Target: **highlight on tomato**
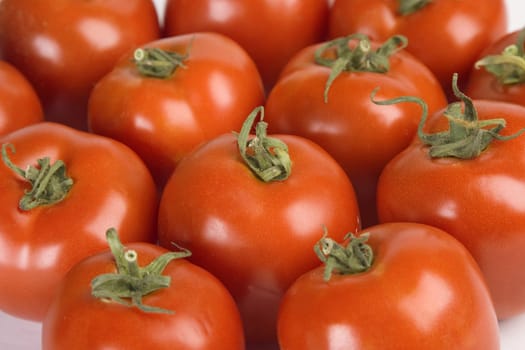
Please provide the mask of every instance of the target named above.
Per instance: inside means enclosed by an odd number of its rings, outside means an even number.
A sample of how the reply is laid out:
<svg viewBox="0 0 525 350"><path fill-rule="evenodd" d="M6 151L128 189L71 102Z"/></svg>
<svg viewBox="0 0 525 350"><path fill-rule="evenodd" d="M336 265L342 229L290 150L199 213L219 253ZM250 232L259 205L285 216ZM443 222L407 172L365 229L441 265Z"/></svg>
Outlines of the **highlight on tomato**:
<svg viewBox="0 0 525 350"><path fill-rule="evenodd" d="M487 47L480 55L479 59L475 64L469 77L465 89L465 93L470 97L474 99L485 99L509 102L519 104L525 106L525 49L524 45L525 37L525 28L505 34L498 40Z"/></svg>
<svg viewBox="0 0 525 350"><path fill-rule="evenodd" d="M138 48L134 52L124 56L114 68L96 84L89 98L88 111L88 125L92 132L119 140L133 149L147 164L158 185L162 187L179 161L198 145L218 135L240 128L247 114L257 106L264 103L264 93L261 78L252 59L240 45L224 35L210 32L201 32L166 38L150 42Z"/></svg>
<svg viewBox="0 0 525 350"><path fill-rule="evenodd" d="M294 282L283 297L278 316L278 333L280 349L288 350L349 349L419 349L434 350L453 349L476 350L499 350L499 327L489 292L478 266L466 248L449 234L442 230L425 224L395 222L373 226L355 235L349 233L343 243L325 235L319 241L314 250L324 264L305 273Z"/></svg>
<svg viewBox="0 0 525 350"><path fill-rule="evenodd" d="M358 198L363 228L377 223L376 202L376 183L383 166L395 155L407 146L415 135L421 112L417 107L409 104L391 106L387 109L375 105L370 99L371 92L380 87L376 97L385 99L407 94L419 96L427 101L432 112L442 108L448 103L445 94L436 78L426 66L405 50L408 43L405 37L396 35L383 42L372 41L367 35L357 33L307 47L292 58L283 70L281 77L268 96L265 107L270 132L298 135L312 140L329 152L345 170L352 182Z"/></svg>
<svg viewBox="0 0 525 350"><path fill-rule="evenodd" d="M292 55L304 47L324 40L326 35L329 11L329 4L327 0L289 0L285 1L263 0L231 0L227 1L219 0L167 0L164 15L164 36L170 36L202 31L211 31L223 34L238 42L249 54L255 61L262 77L266 91L270 90L278 77L281 70Z"/></svg>
<svg viewBox="0 0 525 350"><path fill-rule="evenodd" d="M522 194L525 190L525 106L497 101L471 99L458 89L457 82L459 76L455 75L452 84L458 100L443 110L428 116L424 101L407 97L384 103L415 102L424 107L418 133L413 143L391 160L383 170L378 183L378 214L381 222L392 222L405 221L422 223L441 228L455 237L469 250L479 265L488 285L499 320L525 312L525 275L522 268L525 264L525 220Z"/></svg>
<svg viewBox="0 0 525 350"><path fill-rule="evenodd" d="M69 269L81 259L106 248L104 233L109 226L118 228L123 242L135 241L156 242L156 219L158 204L158 194L153 178L140 158L128 147L112 139L81 131L58 123L40 122L14 131L0 138L1 151L0 174L0 192L2 196L2 209L0 213L0 294L0 310L17 317L40 322L45 314L58 285Z"/></svg>
<svg viewBox="0 0 525 350"><path fill-rule="evenodd" d="M10 132L29 125L40 122L44 120L44 115L42 105L38 96L34 88L24 75L15 67L6 61L0 60L0 137Z"/></svg>
<svg viewBox="0 0 525 350"><path fill-rule="evenodd" d="M169 251L154 244L135 241L124 246L120 241L116 229L107 229L106 235L110 250L89 256L73 266L61 283L43 322L42 333L42 350L74 349L83 350L124 349L149 350L176 349L195 350L199 349L244 350L244 338L240 316L232 297L222 283L207 271L187 261L190 251L177 246L175 251Z"/></svg>
<svg viewBox="0 0 525 350"><path fill-rule="evenodd" d="M82 130L87 130L86 116L87 102L92 87L102 76L108 72L123 54L137 46L160 37L160 27L155 6L151 0L117 0L95 1L45 0L1 0L0 5L0 58L9 62L19 69L31 83L38 94L43 107L46 120L61 123Z"/></svg>
<svg viewBox="0 0 525 350"><path fill-rule="evenodd" d="M310 140L298 136L279 134L267 134L267 124L264 120L264 107L259 106L250 113L238 134L226 133L203 144L181 161L164 187L159 208L158 224L160 245L169 249L174 242L193 251L189 260L211 272L223 282L235 299L243 320L245 335L250 346L276 342L276 323L278 307L282 296L291 283L301 274L317 265L316 257L308 253L318 238L318 231L324 225L335 233L359 229L359 212L352 184L338 163L322 148ZM251 134L252 126L260 115L255 127L255 135Z"/></svg>
<svg viewBox="0 0 525 350"><path fill-rule="evenodd" d="M333 38L358 32L369 35L372 39L382 41L394 35L407 36L409 43L407 50L429 67L441 83L449 98L455 99L449 83L456 72L466 80L474 63L483 49L506 32L508 23L505 0L464 0L460 1L436 0L335 0L331 10L329 22L329 37Z"/></svg>

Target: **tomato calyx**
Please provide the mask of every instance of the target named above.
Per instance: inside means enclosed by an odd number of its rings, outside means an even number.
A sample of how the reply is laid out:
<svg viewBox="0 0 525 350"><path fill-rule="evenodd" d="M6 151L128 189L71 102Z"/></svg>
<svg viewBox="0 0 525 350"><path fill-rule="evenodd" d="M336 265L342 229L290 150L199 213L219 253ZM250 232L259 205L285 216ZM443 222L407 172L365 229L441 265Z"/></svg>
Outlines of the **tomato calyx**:
<svg viewBox="0 0 525 350"><path fill-rule="evenodd" d="M455 73L452 80L452 88L455 96L462 101L455 102L448 105L444 113L449 122L449 129L444 131L433 133L426 133L423 129L428 116L428 106L422 99L412 96L404 96L384 101L377 101L373 99L378 89L374 89L371 96L372 102L379 105L386 105L404 102L413 102L419 104L422 108L422 117L418 126L417 134L419 138L425 145L429 146L429 154L431 158L435 158L454 157L460 159L472 159L478 157L494 140L507 141L516 138L525 132L525 127L512 135L500 135L499 133L506 125L506 120L502 118L498 118L483 120L479 120L477 113L472 100L458 89L457 83L458 75Z"/></svg>
<svg viewBox="0 0 525 350"><path fill-rule="evenodd" d="M369 233L365 232L356 237L353 233L347 233L343 239L348 241L345 247L327 236L326 227L324 234L314 247L314 250L319 259L325 264L324 276L323 277L326 282L330 279L334 271L344 275L360 273L367 271L372 265L374 257L372 248L366 243L369 238Z"/></svg>
<svg viewBox="0 0 525 350"><path fill-rule="evenodd" d="M389 57L396 52L406 47L408 43L407 38L401 35L395 35L384 42L381 46L374 50L372 49L370 40L368 35L358 33L334 39L320 46L315 52L315 63L332 69L325 85L324 96L324 102L328 103L328 93L335 79L344 72L364 72L385 73L389 71L390 67ZM356 45L349 45L353 41L357 41Z"/></svg>
<svg viewBox="0 0 525 350"><path fill-rule="evenodd" d="M48 205L52 205L61 202L67 195L75 182L67 175L65 163L60 159L51 164L50 157L39 158L37 161L38 166L29 166L24 170L15 165L9 158L7 152L8 146L13 154L16 152L14 145L6 143L2 145L1 153L4 164L31 184L31 189L25 192L19 202L19 210L28 211L39 206Z"/></svg>
<svg viewBox="0 0 525 350"><path fill-rule="evenodd" d="M475 68L478 69L482 67L497 78L502 85L507 85L520 84L525 82L525 54L524 50L525 36L525 27L519 33L515 44L507 46L500 54L494 55L489 55L482 58L475 63Z"/></svg>
<svg viewBox="0 0 525 350"><path fill-rule="evenodd" d="M260 179L265 182L284 180L290 176L292 167L291 159L290 159L287 145L281 140L267 136L267 129L268 125L264 120L264 108L260 106L254 109L249 115L243 124L241 130L237 135L238 149L242 158L256 176ZM260 113L261 117L255 128L255 137L249 139L251 129L254 123L255 119Z"/></svg>
<svg viewBox="0 0 525 350"><path fill-rule="evenodd" d="M180 247L181 251L166 253L158 257L145 267L140 267L137 262L138 256L136 250L126 250L118 238L117 231L113 228L109 228L106 233L107 240L115 259L117 269L117 273L102 274L95 277L91 282L91 288L93 296L107 302L113 302L130 307L136 307L144 312L157 313L172 314L173 311L153 306L149 306L142 303L142 298L147 295L160 289L169 287L171 283L171 277L162 275L163 270L172 260L189 257L192 253L188 250ZM124 299L131 299L129 302Z"/></svg>
<svg viewBox="0 0 525 350"><path fill-rule="evenodd" d="M169 78L179 67L186 68L184 61L189 57L188 53L184 54L163 50L159 48L139 48L134 51L133 60L139 72L144 76L162 79Z"/></svg>
<svg viewBox="0 0 525 350"><path fill-rule="evenodd" d="M434 0L399 0L399 2L398 13L404 16L404 15L408 15L416 12L424 7L433 1Z"/></svg>

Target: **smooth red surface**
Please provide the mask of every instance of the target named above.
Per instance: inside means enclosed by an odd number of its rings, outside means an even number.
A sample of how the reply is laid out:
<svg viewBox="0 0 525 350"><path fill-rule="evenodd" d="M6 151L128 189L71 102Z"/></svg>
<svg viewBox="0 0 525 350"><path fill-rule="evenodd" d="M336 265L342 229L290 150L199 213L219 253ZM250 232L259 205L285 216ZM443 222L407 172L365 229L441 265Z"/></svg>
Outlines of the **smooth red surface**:
<svg viewBox="0 0 525 350"><path fill-rule="evenodd" d="M36 165L37 158L48 157L54 162L59 159L65 162L68 174L74 181L73 187L64 200L56 204L38 207L25 212L18 208L18 202L31 185L5 165L0 163L0 192L2 196L2 212L0 216L0 293L0 309L18 317L41 321L61 279L74 264L85 257L106 248L105 233L108 228L115 227L119 232L123 242L136 241L155 242L155 237L158 197L153 179L140 158L126 146L114 140L80 131L56 123L44 122L15 131L0 139L0 144L11 143L16 147L16 153L8 152L9 157L14 164L23 169L30 165Z"/></svg>
<svg viewBox="0 0 525 350"><path fill-rule="evenodd" d="M487 46L504 34L507 30L507 8L504 0L444 0L432 1L426 6L414 13L404 16L398 14L397 9L399 2L390 0L336 0L331 10L331 16L329 21L330 37L335 37L358 32L365 33L377 40L383 40L395 34L405 35L409 41L407 50L417 57L434 72L446 91L451 92L452 73L458 73L461 79L466 79L472 67L480 52Z"/></svg>
<svg viewBox="0 0 525 350"><path fill-rule="evenodd" d="M14 64L31 82L41 99L47 120L64 123L79 129L86 129L86 108L88 96L93 86L102 76L108 72L122 55L137 46L160 37L159 22L155 8L151 0L100 0L82 1L60 0L2 0L0 6L0 57Z"/></svg>
<svg viewBox="0 0 525 350"><path fill-rule="evenodd" d="M264 92L260 76L253 61L241 46L226 36L217 33L203 32L171 37L148 43L145 47L154 47L188 56L184 67L180 67L169 77L165 79L146 77L140 74L132 61L132 53L123 57L116 67L95 86L89 100L88 113L89 127L93 132L114 138L128 145L140 155L153 174L159 186L163 185L180 160L200 144L218 135L240 129L245 118L256 107L264 103Z"/></svg>
<svg viewBox="0 0 525 350"><path fill-rule="evenodd" d="M226 285L234 297L241 312L248 342L275 342L275 322L280 299L288 287L300 274L317 265L317 259L313 251L314 244L323 235L323 224L332 232L338 232L341 238L346 232L355 232L359 227L358 209L352 185L339 165L322 149L308 140L290 135L271 135L287 143L292 163L292 173L287 180L265 183L258 179L243 162L238 152L236 137L228 133L203 145L181 162L164 188L159 211L159 243L168 248L175 242L191 250L194 254L188 259L213 273Z"/></svg>
<svg viewBox="0 0 525 350"><path fill-rule="evenodd" d="M0 136L4 135L19 128L39 122L44 120L44 116L42 106L38 96L33 87L22 73L12 65L5 61L0 61Z"/></svg>
<svg viewBox="0 0 525 350"><path fill-rule="evenodd" d="M369 243L375 254L372 266L368 271L351 275L342 275L334 273L328 283L323 280L324 266L314 269L298 278L284 296L279 312L278 329L280 350L368 349L417 349L436 350L451 349L474 350L499 350L498 324L488 291L478 267L464 246L445 232L433 227L412 223L391 223L372 227L362 231L370 233Z"/></svg>
<svg viewBox="0 0 525 350"><path fill-rule="evenodd" d="M319 144L333 156L345 170L352 181L358 197L363 227L377 223L375 191L378 176L384 165L395 155L407 146L413 138L420 119L420 108L412 104L400 104L388 106L377 106L371 100L371 94L374 89L379 88L375 99L379 101L407 95L419 96L427 102L431 111L435 111L447 105L445 93L430 70L405 50L395 52L390 58L390 69L387 73L364 72L344 72L335 79L328 93L328 101L324 102L324 89L332 69L315 63L314 52L321 44L306 47L294 57L283 70L281 77L268 97L266 104L266 118L270 132L293 134L308 138ZM374 48L383 43L371 42Z"/></svg>
<svg viewBox="0 0 525 350"><path fill-rule="evenodd" d="M304 47L324 40L327 29L329 5L327 0L288 0L284 1L266 0L166 0L164 35L168 36L197 31L213 31L227 35L243 46L255 61L263 78L267 92L271 89L281 70L292 55Z"/></svg>
<svg viewBox="0 0 525 350"><path fill-rule="evenodd" d="M525 275L522 268L525 264L525 215L524 193L525 189L525 136L520 136L508 141L494 141L478 157L471 160L462 160L454 158L430 158L427 148L418 139L389 163L382 172L378 185L378 214L381 222L406 221L425 223L441 228L454 236L467 247L480 266L489 286L499 319L506 319L525 311ZM525 110L523 106L508 103L477 100L475 104L479 119L503 118L508 122L501 135L509 135L525 127ZM448 123L441 113L437 113L427 123L428 131L446 130Z"/></svg>
<svg viewBox="0 0 525 350"><path fill-rule="evenodd" d="M151 293L141 299L144 304L173 311L173 314L163 314L145 313L138 309L110 302L105 302L91 296L90 282L95 276L105 273L116 273L116 268L113 256L109 251L84 259L68 273L51 305L42 327L42 350L77 349L82 350L131 349L137 350L166 349L205 350L244 350L244 338L239 313L231 296L223 284L207 271L182 259L172 260L161 274L171 278L170 286ZM167 250L151 244L136 243L125 246L137 252L139 266L145 266Z"/></svg>

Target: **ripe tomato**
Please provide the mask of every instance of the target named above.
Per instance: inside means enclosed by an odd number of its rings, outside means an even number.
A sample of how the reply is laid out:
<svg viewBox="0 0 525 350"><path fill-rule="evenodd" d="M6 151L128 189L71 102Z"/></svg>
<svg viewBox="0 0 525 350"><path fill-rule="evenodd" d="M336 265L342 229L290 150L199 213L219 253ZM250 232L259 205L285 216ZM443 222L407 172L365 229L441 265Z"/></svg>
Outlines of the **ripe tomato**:
<svg viewBox="0 0 525 350"><path fill-rule="evenodd" d="M124 247L119 243L112 247L112 252L102 252L84 259L73 267L63 280L43 323L42 334L42 350L74 349L85 350L118 349L151 350L173 349L198 350L206 349L227 350L244 350L244 339L240 316L232 297L222 283L207 271L182 258L188 255L185 251L173 253L156 245L145 243L132 243ZM138 267L139 272L134 274L131 267ZM121 300L114 301L115 296Z"/></svg>
<svg viewBox="0 0 525 350"><path fill-rule="evenodd" d="M344 247L326 237L321 240L326 258L326 267L317 267L298 278L285 294L279 311L278 326L279 342L282 350L361 349L437 350L450 349L475 350L490 350L499 349L499 328L488 290L477 265L465 247L445 232L434 227L415 223L390 223L368 228L369 242L363 243L363 233ZM364 265L364 271L346 271L347 266L335 264L334 272L325 279L326 268L337 260L355 265L354 256L362 256L372 258L371 266Z"/></svg>
<svg viewBox="0 0 525 350"><path fill-rule="evenodd" d="M0 5L0 57L14 64L30 81L39 95L43 105L46 118L51 121L60 122L77 128L86 129L86 105L91 88L115 63L123 53L138 45L156 39L161 35L156 10L151 0L103 0L81 1L59 0L1 0Z"/></svg>
<svg viewBox="0 0 525 350"><path fill-rule="evenodd" d="M377 95L379 99L408 94L414 94L427 100L432 111L437 110L447 105L446 97L442 88L430 70L414 57L402 49L405 43L402 37L395 36L383 43L371 41L365 36L357 34L305 48L294 57L283 70L281 77L269 95L265 106L270 132L293 134L308 138L320 145L336 159L351 179L357 194L364 227L377 223L375 199L376 182L380 172L387 161L409 144L415 133L420 117L420 110L409 104L390 106L388 110L373 104L370 96L374 89L380 88ZM341 71L337 71L344 62L345 68Z"/></svg>
<svg viewBox="0 0 525 350"><path fill-rule="evenodd" d="M507 14L504 0L440 0L436 1L422 0L336 0L332 6L329 22L330 37L337 37L351 33L359 32L369 35L374 39L382 41L395 34L407 36L409 44L407 50L418 58L433 71L448 94L452 97L450 83L453 73L457 73L466 78L478 56L485 47L505 33L507 28Z"/></svg>
<svg viewBox="0 0 525 350"><path fill-rule="evenodd" d="M95 133L111 137L125 143L139 154L151 170L159 185L163 185L179 161L197 145L217 135L239 129L243 121L252 109L264 102L264 93L260 76L253 61L237 43L225 36L215 33L193 33L150 42L138 51L146 56L139 59L134 58L131 54L122 58L113 70L98 82L89 98L88 113L89 128ZM158 73L156 66L170 63L174 71Z"/></svg>
<svg viewBox="0 0 525 350"><path fill-rule="evenodd" d="M42 106L35 90L23 74L19 70L9 63L0 60L0 136L4 135L10 132L28 125L43 121L44 117Z"/></svg>
<svg viewBox="0 0 525 350"><path fill-rule="evenodd" d="M480 55L470 75L464 92L473 99L486 99L510 102L525 105L525 69L523 68L525 64L524 42L525 36L525 30L517 30L506 34L498 40L487 47Z"/></svg>
<svg viewBox="0 0 525 350"><path fill-rule="evenodd" d="M321 41L325 38L328 19L329 8L327 0L289 0L285 1L263 0L232 0L228 1L218 0L166 0L164 35L168 36L199 31L212 31L224 34L232 38L244 47L254 60L260 70L267 92L272 87L280 71L293 54L304 47Z"/></svg>
<svg viewBox="0 0 525 350"><path fill-rule="evenodd" d="M317 261L309 252L318 238L319 229L324 225L335 232L345 232L359 227L358 208L351 183L336 161L312 141L292 135L275 135L268 137L260 130L267 126L262 122L257 124L256 138L251 137L246 152L249 162L245 163L242 150L253 120L261 109L257 107L247 120L238 138L230 133L219 136L201 146L181 161L166 184L161 198L158 223L160 244L168 248L174 242L191 250L193 255L188 259L213 273L225 284L237 302L244 324L247 340L251 343L276 342L275 325L278 306L283 293L300 274L316 265ZM259 175L264 176L275 171L279 178L265 182L252 172L249 166L254 159L256 164L269 163L270 167ZM287 153L293 168L288 168Z"/></svg>
<svg viewBox="0 0 525 350"><path fill-rule="evenodd" d="M390 161L381 174L378 184L378 214L381 222L402 221L420 222L441 228L454 236L467 247L480 266L490 289L498 317L504 319L525 311L525 274L522 268L525 264L525 220L523 198L525 187L525 136L516 137L525 127L525 107L510 103L482 100L471 100L463 94L461 103L451 104L448 108L433 115L410 146ZM513 135L511 140L500 140L497 138L509 138ZM423 117L422 126L427 121ZM462 154L470 150L472 154ZM434 135L438 131L443 133Z"/></svg>
<svg viewBox="0 0 525 350"><path fill-rule="evenodd" d="M2 209L0 213L0 294L0 310L21 318L41 320L45 313L58 283L73 265L86 256L106 248L104 233L107 228L114 226L119 230L123 241L155 241L155 234L158 197L153 179L140 158L126 146L114 140L80 131L57 123L41 122L10 133L0 139L3 162L0 166L0 192L2 196Z"/></svg>

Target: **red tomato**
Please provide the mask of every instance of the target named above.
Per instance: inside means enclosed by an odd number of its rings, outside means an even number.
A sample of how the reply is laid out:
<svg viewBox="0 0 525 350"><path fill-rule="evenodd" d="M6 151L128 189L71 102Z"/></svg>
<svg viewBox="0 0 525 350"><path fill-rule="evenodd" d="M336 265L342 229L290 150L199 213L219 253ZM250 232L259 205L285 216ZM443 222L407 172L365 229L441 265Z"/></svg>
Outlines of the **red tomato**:
<svg viewBox="0 0 525 350"><path fill-rule="evenodd" d="M498 317L504 319L525 311L525 274L522 268L525 264L525 209L523 200L525 191L525 136L516 137L515 132L522 132L525 127L525 107L510 103L482 100L471 100L463 96L463 106L458 103L451 104L447 110L436 113L427 122L425 128L410 146L390 161L381 174L378 184L378 211L381 222L402 221L420 222L438 227L453 235L467 247L480 266L491 291ZM514 136L511 140L499 140L494 137L509 137ZM461 154L466 150L473 151L470 155ZM465 110L464 115L458 112L462 106ZM443 134L429 135L439 131Z"/></svg>
<svg viewBox="0 0 525 350"><path fill-rule="evenodd" d="M168 36L197 31L213 31L227 35L242 45L253 58L261 73L267 91L274 85L280 71L293 54L304 47L323 40L327 28L329 8L327 0L289 0L285 1L263 0L232 0L228 1L218 0L167 0L164 23L165 27L164 34Z"/></svg>
<svg viewBox="0 0 525 350"><path fill-rule="evenodd" d="M88 115L89 127L93 132L114 138L128 145L139 154L146 163L159 184L163 185L179 161L197 145L217 135L239 129L251 110L264 102L264 93L260 76L253 61L237 43L222 35L214 33L195 33L171 37L149 43L138 53L145 53L146 57L138 62L131 54L123 58L110 73L100 80L93 90L89 100ZM156 65L170 64L170 60L176 60L173 72L162 73L163 77L153 76Z"/></svg>
<svg viewBox="0 0 525 350"><path fill-rule="evenodd" d="M64 123L77 128L86 129L86 108L88 96L93 85L112 67L122 54L138 45L156 39L161 35L156 10L151 0L103 0L81 1L59 0L1 0L0 5L0 57L12 63L30 80L40 97L47 120Z"/></svg>
<svg viewBox="0 0 525 350"><path fill-rule="evenodd" d="M41 103L33 87L22 73L12 65L7 62L0 60L0 136L4 135L19 128L42 121L44 117Z"/></svg>
<svg viewBox="0 0 525 350"><path fill-rule="evenodd" d="M524 39L525 31L521 30L517 30L506 34L498 40L489 46L481 53L477 62L470 75L464 92L473 99L485 99L503 101L525 105L525 66Z"/></svg>
<svg viewBox="0 0 525 350"><path fill-rule="evenodd" d="M172 349L197 350L244 350L244 338L239 313L231 296L223 284L207 271L181 258L188 256L184 252L172 253L156 245L145 243L131 243L126 247L118 246L111 250L118 253L104 252L86 258L73 267L63 280L43 323L42 334L42 350L74 349L87 350L117 349L152 350ZM114 301L109 295L113 296L115 282L120 280L120 302ZM127 265L138 266L139 274L125 273L130 269ZM163 268L158 269L157 263L163 263ZM154 291L146 290L150 285ZM141 303L138 308L137 299Z"/></svg>
<svg viewBox="0 0 525 350"><path fill-rule="evenodd" d="M422 0L402 0L398 1L384 0L336 0L332 6L329 22L330 37L337 37L351 33L359 32L369 35L374 39L382 41L395 34L407 36L409 44L407 50L418 58L433 71L446 91L451 95L451 79L454 72L466 78L478 56L485 47L505 33L507 28L507 14L504 0L440 0L436 1Z"/></svg>
<svg viewBox="0 0 525 350"><path fill-rule="evenodd" d="M236 300L244 323L247 340L251 343L276 341L275 334L276 315L281 296L293 281L301 274L317 264L315 257L310 255L312 245L319 239L319 230L324 225L335 232L344 232L358 228L359 218L356 200L351 183L339 165L321 148L309 140L291 135L274 135L270 139L258 131L258 136L249 143L247 151L261 164L268 162L272 165L264 174L279 169L280 180L265 182L252 172L241 156L240 148L246 143L229 132L204 144L182 160L171 176L162 194L158 219L160 244L169 248L173 242L192 250L190 260L210 271L224 283ZM288 153L292 164L291 173L274 164L285 158ZM250 122L243 128L240 135L248 136ZM254 151L266 145L269 153L264 152ZM264 154L271 154L270 159L264 158ZM264 124L259 123L257 129L262 128Z"/></svg>
<svg viewBox="0 0 525 350"><path fill-rule="evenodd" d="M371 94L375 88L379 88L378 99L408 94L420 96L428 101L431 110L435 111L445 106L447 102L443 90L434 76L421 62L402 49L404 42L402 37L393 37L384 43L372 42L366 37L357 34L332 41L307 47L297 54L284 69L280 79L267 98L266 113L270 132L292 134L308 138L319 144L333 156L345 170L351 179L357 194L364 227L377 223L375 199L375 189L378 176L386 162L409 144L416 131L420 116L420 110L409 104L391 106L387 109L374 105L371 100ZM344 60L345 67L328 86L331 79Z"/></svg>
<svg viewBox="0 0 525 350"><path fill-rule="evenodd" d="M488 290L478 267L465 247L445 232L431 226L412 223L393 223L374 226L368 229L369 239L367 243L353 244L343 247L327 238L321 240L329 260L334 261L339 254L345 257L342 261L350 263L355 254L351 249L367 254L374 253L371 265L362 272L340 272L337 263L329 280L325 280L325 267L316 268L298 278L285 294L279 312L278 326L279 342L282 350L366 349L433 350L453 349L472 350L490 350L499 349L499 328ZM352 241L364 239L362 235Z"/></svg>
<svg viewBox="0 0 525 350"><path fill-rule="evenodd" d="M73 265L84 257L106 248L104 233L108 227L118 228L123 241L155 241L155 234L158 197L153 179L140 158L126 146L114 140L80 131L57 123L42 122L12 132L0 139L3 162L0 166L0 192L2 196L2 209L0 213L0 294L0 309L15 316L33 320L41 320L44 315L59 282Z"/></svg>

